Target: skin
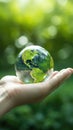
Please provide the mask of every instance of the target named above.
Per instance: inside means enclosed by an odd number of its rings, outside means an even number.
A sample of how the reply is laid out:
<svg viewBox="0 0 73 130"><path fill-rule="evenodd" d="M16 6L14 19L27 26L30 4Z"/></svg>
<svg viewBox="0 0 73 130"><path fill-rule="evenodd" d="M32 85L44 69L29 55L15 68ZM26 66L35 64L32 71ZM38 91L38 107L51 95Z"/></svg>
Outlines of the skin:
<svg viewBox="0 0 73 130"><path fill-rule="evenodd" d="M73 69L71 68L66 68L68 69L64 69L60 71L54 71L44 82L31 84L24 84L15 76L7 76L3 77L0 81L0 117L3 116L3 115L17 106L23 105L31 103L35 103L40 101L42 100L55 90L57 88L68 78L73 74Z"/></svg>

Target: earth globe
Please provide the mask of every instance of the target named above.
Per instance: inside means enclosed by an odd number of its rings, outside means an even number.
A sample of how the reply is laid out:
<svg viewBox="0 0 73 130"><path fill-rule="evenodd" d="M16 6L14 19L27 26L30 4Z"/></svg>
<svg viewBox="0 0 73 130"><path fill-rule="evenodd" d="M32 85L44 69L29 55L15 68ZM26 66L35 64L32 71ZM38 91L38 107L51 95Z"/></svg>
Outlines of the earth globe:
<svg viewBox="0 0 73 130"><path fill-rule="evenodd" d="M32 46L25 47L19 54L16 61L15 68L17 77L24 83L26 84L29 83L35 83L42 82L46 79L47 79L48 76L53 72L54 66L54 62L52 57L48 51L42 47L41 46L31 45Z"/></svg>

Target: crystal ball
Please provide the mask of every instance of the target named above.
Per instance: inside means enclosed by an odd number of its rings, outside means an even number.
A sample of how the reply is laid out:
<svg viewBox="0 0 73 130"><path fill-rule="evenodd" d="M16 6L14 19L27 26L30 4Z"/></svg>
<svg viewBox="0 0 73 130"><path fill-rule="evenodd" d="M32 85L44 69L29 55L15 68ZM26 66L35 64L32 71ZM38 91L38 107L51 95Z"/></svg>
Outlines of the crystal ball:
<svg viewBox="0 0 73 130"><path fill-rule="evenodd" d="M26 84L29 83L36 83L44 81L53 71L54 67L54 62L52 57L48 51L42 47L34 45L30 45L32 46L25 47L19 54L16 61L15 68L17 77Z"/></svg>

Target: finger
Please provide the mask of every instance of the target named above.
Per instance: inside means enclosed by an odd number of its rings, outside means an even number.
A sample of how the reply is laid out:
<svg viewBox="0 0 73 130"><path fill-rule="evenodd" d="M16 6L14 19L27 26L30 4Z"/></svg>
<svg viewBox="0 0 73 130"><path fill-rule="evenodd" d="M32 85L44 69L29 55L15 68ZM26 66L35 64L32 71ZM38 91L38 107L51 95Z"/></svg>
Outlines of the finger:
<svg viewBox="0 0 73 130"><path fill-rule="evenodd" d="M64 80L65 80L69 77L70 77L72 73L73 75L73 69L69 68L65 69L64 69L57 73L55 73L55 74L49 81L49 79L41 84L41 88L40 86L42 96L43 98L50 94L52 92L64 82Z"/></svg>
<svg viewBox="0 0 73 130"><path fill-rule="evenodd" d="M59 71L54 71L49 77L49 79L53 78Z"/></svg>
<svg viewBox="0 0 73 130"><path fill-rule="evenodd" d="M43 82L49 80L55 76L58 72L59 71L55 71L53 72L52 73L52 74L46 78Z"/></svg>
<svg viewBox="0 0 73 130"><path fill-rule="evenodd" d="M69 68L65 69L64 69L59 72L54 76L50 82L51 85L53 86L57 86L61 84L62 82L71 76L72 73L73 75L73 69Z"/></svg>

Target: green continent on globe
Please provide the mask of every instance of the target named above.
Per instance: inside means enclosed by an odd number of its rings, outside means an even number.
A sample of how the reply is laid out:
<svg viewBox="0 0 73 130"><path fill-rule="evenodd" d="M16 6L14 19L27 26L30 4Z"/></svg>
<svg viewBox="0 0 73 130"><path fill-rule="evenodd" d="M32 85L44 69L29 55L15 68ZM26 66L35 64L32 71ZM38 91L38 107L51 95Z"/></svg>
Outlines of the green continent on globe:
<svg viewBox="0 0 73 130"><path fill-rule="evenodd" d="M16 67L16 74L20 79L21 80L25 83L36 83L44 81L50 74L53 70L54 66L54 64L53 59L48 51L43 48L39 46L31 46L24 48L19 54L17 59L15 69Z"/></svg>
<svg viewBox="0 0 73 130"><path fill-rule="evenodd" d="M44 80L44 79L46 75L43 71L38 68L32 68L34 69L30 72L31 76L34 80L34 82L39 82L43 80Z"/></svg>
<svg viewBox="0 0 73 130"><path fill-rule="evenodd" d="M26 50L22 55L22 59L24 63L25 64L30 68L32 69L33 65L35 68L36 65L33 61L33 60L38 54L38 53L35 49L35 51L30 50Z"/></svg>

